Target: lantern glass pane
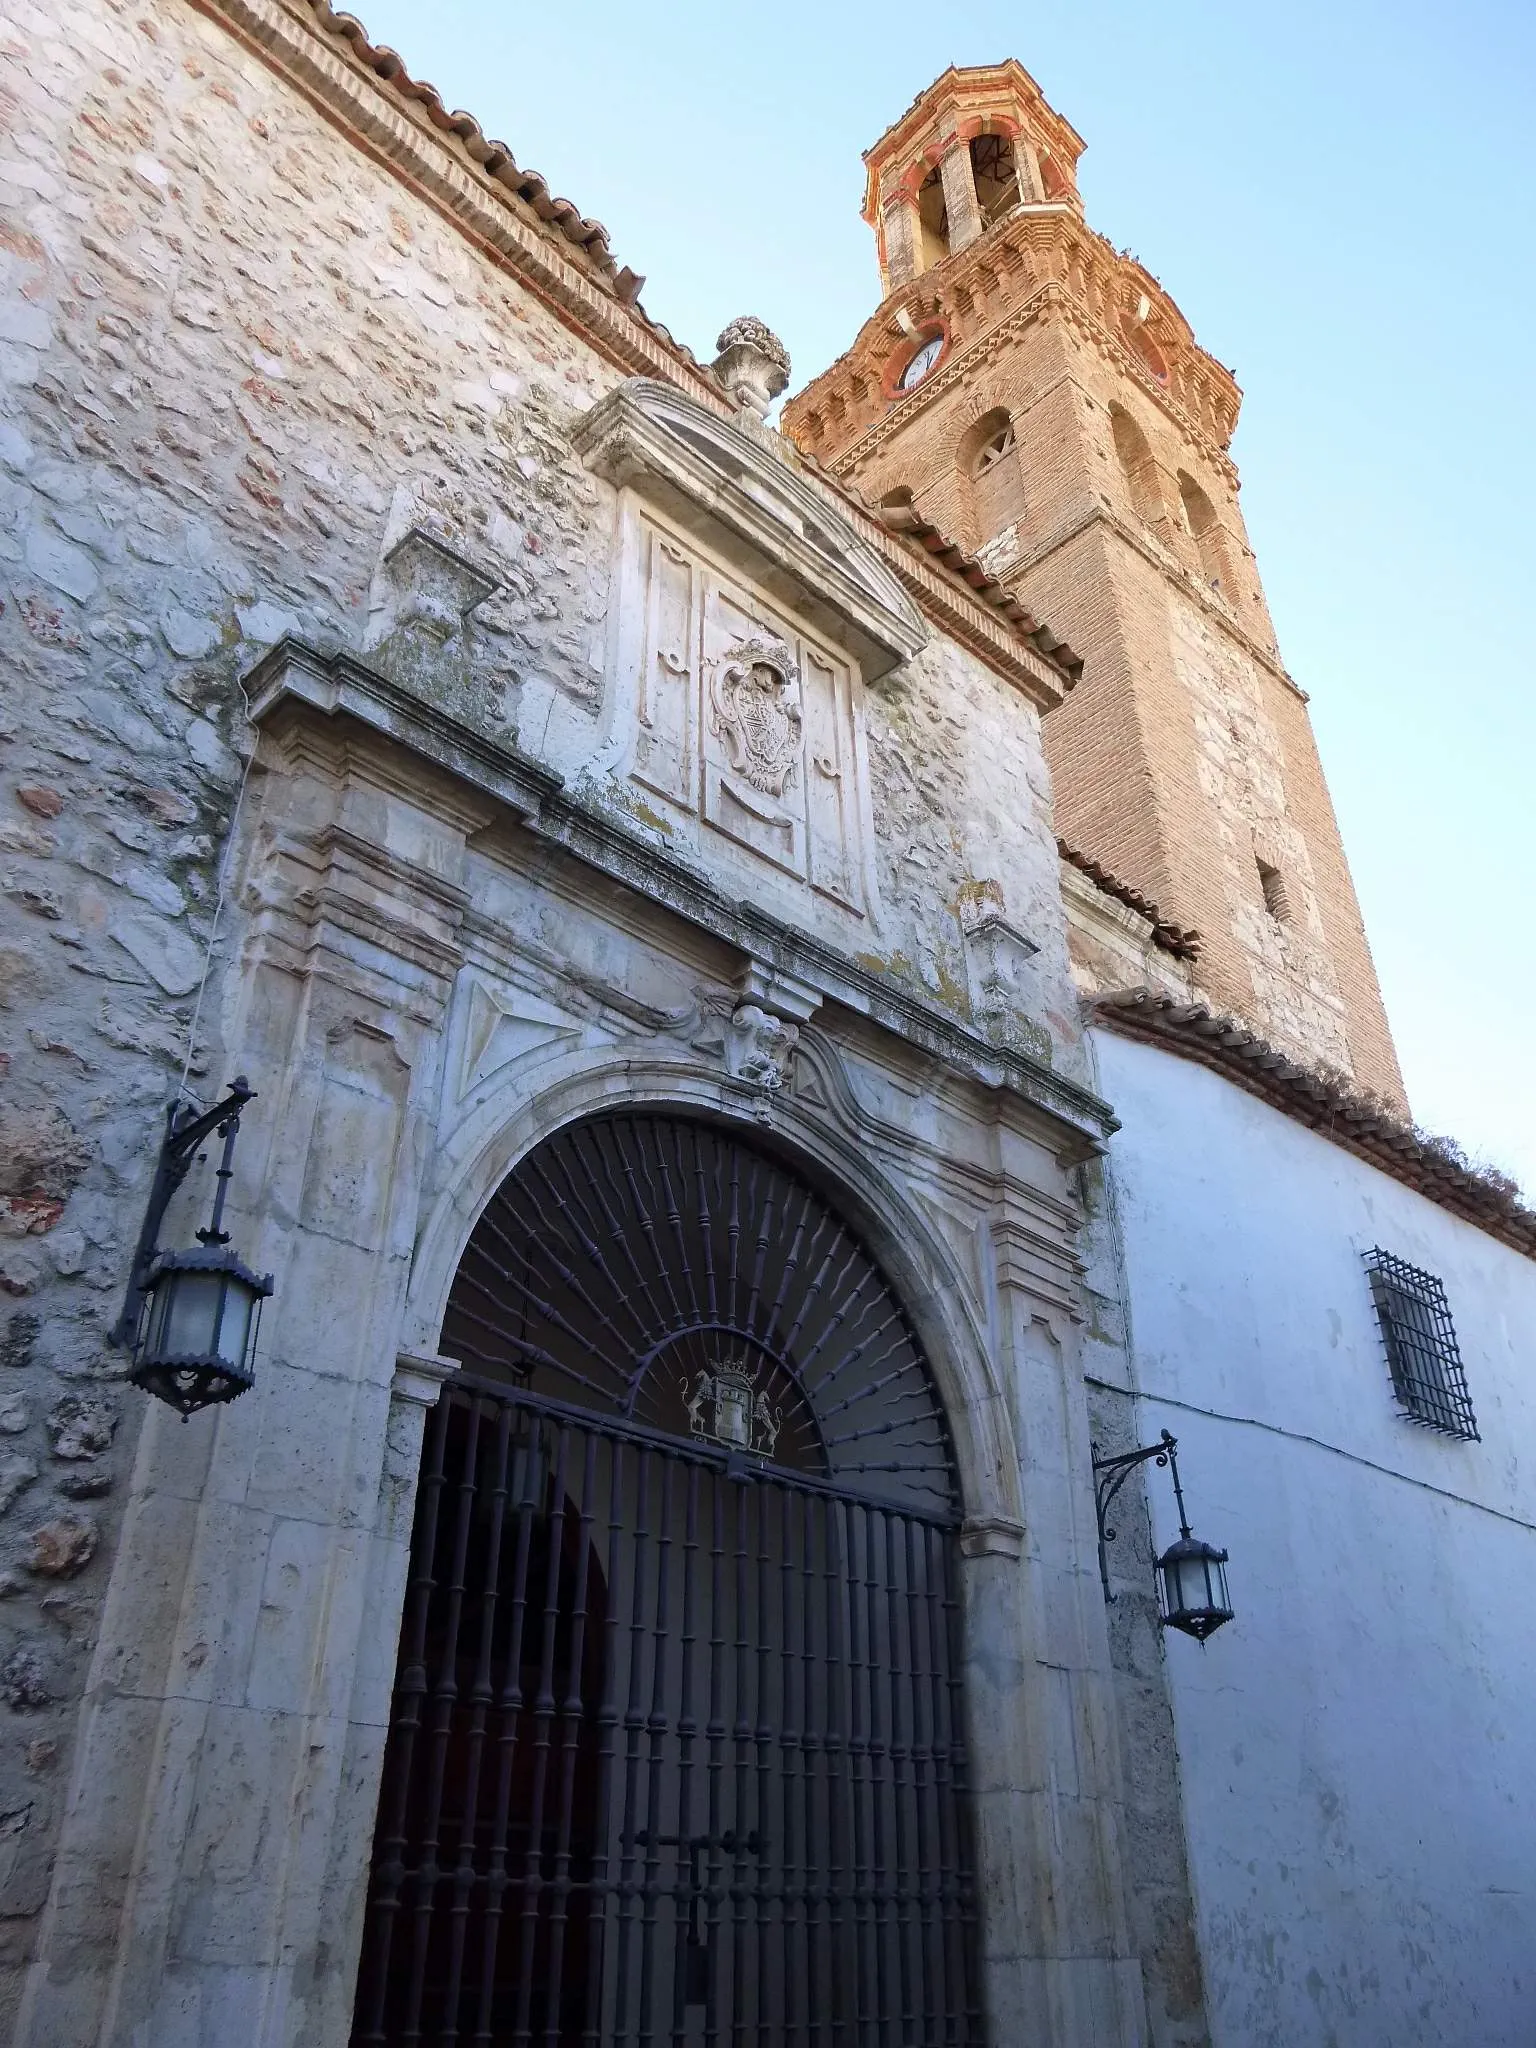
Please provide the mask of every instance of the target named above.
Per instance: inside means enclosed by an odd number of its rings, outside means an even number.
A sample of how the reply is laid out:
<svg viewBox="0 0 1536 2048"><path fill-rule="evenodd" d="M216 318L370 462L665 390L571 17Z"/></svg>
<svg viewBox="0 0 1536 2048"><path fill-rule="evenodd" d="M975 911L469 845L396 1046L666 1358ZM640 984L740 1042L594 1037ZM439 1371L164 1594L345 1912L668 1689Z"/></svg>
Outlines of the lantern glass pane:
<svg viewBox="0 0 1536 2048"><path fill-rule="evenodd" d="M255 1298L245 1283L235 1276L225 1276L225 1286L217 1337L216 1349L219 1357L231 1365L239 1366L245 1358L250 1331Z"/></svg>
<svg viewBox="0 0 1536 2048"><path fill-rule="evenodd" d="M174 1270L163 1277L156 1288L157 1297L167 1297L155 1348L161 1355L202 1357L216 1352L224 1289L224 1277L221 1273Z"/></svg>
<svg viewBox="0 0 1536 2048"><path fill-rule="evenodd" d="M1230 1600L1227 1587L1225 1565L1219 1561L1213 1561L1210 1568L1211 1588L1211 1604L1223 1611L1230 1611Z"/></svg>
<svg viewBox="0 0 1536 2048"><path fill-rule="evenodd" d="M142 1355L152 1358L217 1358L236 1367L243 1362L252 1333L253 1315L259 1298L241 1278L222 1269L202 1271L173 1268L161 1275L153 1286Z"/></svg>
<svg viewBox="0 0 1536 2048"><path fill-rule="evenodd" d="M1185 1612L1204 1604L1204 1590L1203 1573L1199 1559L1181 1558L1172 1562L1168 1572L1170 1603L1173 1612Z"/></svg>

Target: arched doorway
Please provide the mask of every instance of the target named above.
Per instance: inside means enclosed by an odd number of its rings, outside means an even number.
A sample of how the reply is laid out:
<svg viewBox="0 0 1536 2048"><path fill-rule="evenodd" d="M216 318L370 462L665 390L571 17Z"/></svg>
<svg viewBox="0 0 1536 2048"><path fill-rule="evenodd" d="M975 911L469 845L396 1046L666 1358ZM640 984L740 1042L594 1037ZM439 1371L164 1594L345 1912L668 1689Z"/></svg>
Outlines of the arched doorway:
<svg viewBox="0 0 1536 2048"><path fill-rule="evenodd" d="M948 1429L915 1333L880 1270L824 1197L796 1171L721 1127L680 1117L628 1112L571 1125L529 1153L487 1206L463 1255L444 1322L443 1348L465 1364L429 1422L368 1900L353 2048L446 2042L593 2048L664 2041L699 2048L824 2041L850 2048L924 2048L980 2041L953 1559L957 1504Z"/></svg>

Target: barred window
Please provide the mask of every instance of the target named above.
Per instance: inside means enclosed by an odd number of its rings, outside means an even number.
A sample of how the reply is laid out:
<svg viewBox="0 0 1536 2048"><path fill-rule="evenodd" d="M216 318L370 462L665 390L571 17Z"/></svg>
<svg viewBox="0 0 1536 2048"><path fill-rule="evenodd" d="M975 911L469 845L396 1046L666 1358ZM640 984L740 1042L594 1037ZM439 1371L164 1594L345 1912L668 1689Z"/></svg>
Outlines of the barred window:
<svg viewBox="0 0 1536 2048"><path fill-rule="evenodd" d="M1444 1286L1440 1280L1377 1247L1363 1254L1395 1393L1409 1419L1457 1438L1480 1440Z"/></svg>

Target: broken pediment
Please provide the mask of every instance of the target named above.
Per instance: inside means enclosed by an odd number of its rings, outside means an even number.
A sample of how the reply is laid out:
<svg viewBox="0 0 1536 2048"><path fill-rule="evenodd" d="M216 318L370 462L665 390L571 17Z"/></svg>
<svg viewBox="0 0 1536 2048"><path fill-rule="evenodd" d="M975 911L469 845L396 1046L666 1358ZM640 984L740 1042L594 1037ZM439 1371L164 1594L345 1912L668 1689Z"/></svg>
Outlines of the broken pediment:
<svg viewBox="0 0 1536 2048"><path fill-rule="evenodd" d="M730 422L669 385L634 378L614 390L579 421L573 441L589 467L619 487L629 487L733 562L754 583L854 657L867 681L875 681L915 653L929 637L925 623L884 559L823 494L774 451L772 434Z"/></svg>

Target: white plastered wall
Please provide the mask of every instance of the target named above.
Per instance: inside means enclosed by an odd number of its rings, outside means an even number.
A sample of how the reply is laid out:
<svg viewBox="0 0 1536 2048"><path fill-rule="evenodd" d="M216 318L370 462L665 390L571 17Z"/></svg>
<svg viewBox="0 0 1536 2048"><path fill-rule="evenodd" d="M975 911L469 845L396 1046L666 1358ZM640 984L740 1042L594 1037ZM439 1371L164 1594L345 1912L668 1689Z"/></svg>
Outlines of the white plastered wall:
<svg viewBox="0 0 1536 2048"><path fill-rule="evenodd" d="M1103 1033L1095 1034L1100 1086L1124 1123L1111 1149L1144 1441L1165 1425L1175 1433L1195 1533L1229 1548L1234 1620L1204 1649L1175 1637L1166 1644L1214 2048L1527 2048L1536 2038L1536 1636L1529 1625L1536 1556L1536 1265L1197 1064ZM1407 1422L1394 1400L1360 1253L1376 1244L1439 1276L1449 1297L1482 1441L1453 1441ZM1150 1485L1156 1541L1177 1535L1170 1488L1158 1473Z"/></svg>

